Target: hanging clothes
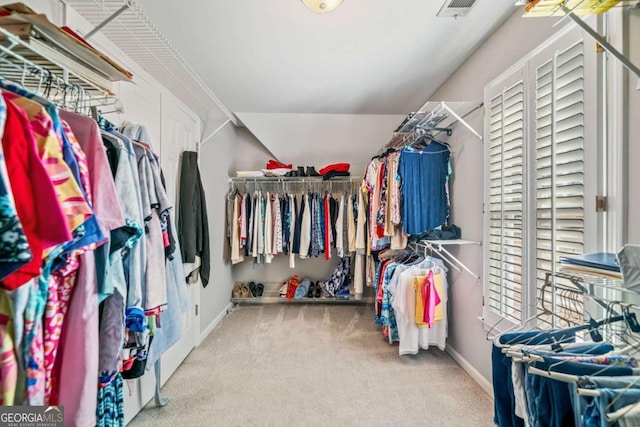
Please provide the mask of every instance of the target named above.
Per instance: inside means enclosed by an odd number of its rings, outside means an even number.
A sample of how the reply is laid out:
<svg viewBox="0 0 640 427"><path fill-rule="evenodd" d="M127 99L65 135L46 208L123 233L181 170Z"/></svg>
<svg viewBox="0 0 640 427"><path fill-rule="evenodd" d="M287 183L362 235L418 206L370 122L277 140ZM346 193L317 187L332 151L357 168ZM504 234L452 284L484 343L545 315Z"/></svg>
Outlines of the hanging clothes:
<svg viewBox="0 0 640 427"><path fill-rule="evenodd" d="M25 284L30 280L39 276L43 257L43 251L62 244L72 239L68 224L58 201L53 184L37 153L36 141L32 134L31 125L24 113L3 95L1 104L6 105L6 117L2 142L6 165L10 179L9 183L19 219L25 234L32 256L31 260L2 280L3 288L14 289Z"/></svg>
<svg viewBox="0 0 640 427"><path fill-rule="evenodd" d="M78 114L60 111L50 102L0 79L0 133L2 140L0 155L0 216L4 230L14 232L13 246L6 245L0 232L0 279L3 287L0 291L0 340L4 357L0 369L1 398L4 405L65 405L67 425L101 425L124 422L121 366L128 376L128 365L144 366L149 353L156 359L182 336L181 317L189 308L184 272L179 257L171 204L168 199L158 157L153 153L148 136L140 125L136 128L144 142L134 143L116 131L114 126L101 119L102 132L94 121ZM131 337L142 338L139 352L131 360L123 350L124 340ZM153 335L158 345L149 348Z"/></svg>
<svg viewBox="0 0 640 427"><path fill-rule="evenodd" d="M87 195L90 199L93 210L105 236L110 236L113 231L121 229L126 225L116 188L108 158L97 123L90 118L74 113L61 110L59 116L67 122L81 149L86 154L87 174L89 178L91 191ZM102 299L113 292L113 287L109 285L108 275L109 255L112 237L108 242L96 249L96 265L98 269L98 286Z"/></svg>
<svg viewBox="0 0 640 427"><path fill-rule="evenodd" d="M301 199L300 216L301 216L300 231L300 239L299 256L303 259L309 257L309 253L311 248L312 240L318 236L316 234L312 235L312 223L311 219L313 214L313 200L308 194L304 194Z"/></svg>
<svg viewBox="0 0 640 427"><path fill-rule="evenodd" d="M449 175L449 167L450 149L445 145L433 140L429 145L421 149L406 148L402 150L398 167L398 174L401 178L403 223L405 233L411 235L425 233L443 225L448 217L449 210L447 192L446 188Z"/></svg>
<svg viewBox="0 0 640 427"><path fill-rule="evenodd" d="M233 204L233 208L230 219L229 217L231 228L231 260L232 264L236 264L240 262L244 261L244 255L241 247L243 243L242 236L242 232L244 224L242 214L243 209L246 209L245 204L243 202L243 197L238 194L234 195L230 195L230 200ZM243 241L246 242L246 233Z"/></svg>
<svg viewBox="0 0 640 427"><path fill-rule="evenodd" d="M421 349L427 349L432 345L436 345L439 349L444 351L446 345L447 331L447 322L446 317L430 328L420 328L416 321L416 294L414 286L414 278L427 275L432 271L443 273L443 277L447 270L442 261L436 258L427 257L423 262L411 266L401 265L397 267L387 288L391 296L391 302L397 321L399 342L400 340L399 351L400 355L409 354L415 354ZM443 280L443 290L439 297L445 313L447 302L447 287L446 280Z"/></svg>
<svg viewBox="0 0 640 427"><path fill-rule="evenodd" d="M197 255L201 267L191 267L187 269L189 275L199 273L204 287L209 283L210 273L210 256L208 220L205 195L201 180L197 162L197 152L185 151L182 156L180 183L180 194L178 218L178 235L181 239L180 244L183 251L183 262L189 264L195 264Z"/></svg>
<svg viewBox="0 0 640 427"><path fill-rule="evenodd" d="M267 192L263 201L264 219L264 244L263 253L265 257L265 263L271 263L273 258L273 252L272 254L273 246L273 210L271 204L271 196L269 192Z"/></svg>
<svg viewBox="0 0 640 427"><path fill-rule="evenodd" d="M336 240L335 244L337 256L341 258L344 257L345 251L344 245L345 245L344 233L345 213L345 201L344 194L340 194L339 204L338 209L336 221ZM348 253L348 247L347 250Z"/></svg>

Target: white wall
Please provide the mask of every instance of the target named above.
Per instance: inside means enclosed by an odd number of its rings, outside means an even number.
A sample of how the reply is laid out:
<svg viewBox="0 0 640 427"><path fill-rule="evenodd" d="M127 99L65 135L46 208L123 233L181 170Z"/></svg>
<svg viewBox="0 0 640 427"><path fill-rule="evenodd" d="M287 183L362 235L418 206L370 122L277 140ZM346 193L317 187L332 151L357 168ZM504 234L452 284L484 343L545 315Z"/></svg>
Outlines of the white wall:
<svg viewBox="0 0 640 427"><path fill-rule="evenodd" d="M200 170L206 197L209 228L211 259L211 278L208 286L200 291L201 308L200 313L200 332L207 332L212 322L224 314L229 303L233 282L230 266L225 263L223 257L223 243L226 233L226 206L224 202L228 191L227 177L232 173L234 159L236 155L236 128L229 122L212 138L200 146Z"/></svg>
<svg viewBox="0 0 640 427"><path fill-rule="evenodd" d="M236 156L234 156L233 169L233 173L229 176L235 176L235 171L242 170L259 170L264 168L269 159L276 158L246 127L240 127L236 129Z"/></svg>
<svg viewBox="0 0 640 427"><path fill-rule="evenodd" d="M555 20L521 18L522 12L520 7L430 98L434 100L483 102L484 86L548 38L553 32L552 25ZM450 275L449 321L449 335L448 346L468 362L474 370L487 380L491 378L490 345L486 338L487 333L483 325L478 319L482 314L483 283L467 274L452 271ZM481 241L483 237L483 161L484 155L482 143L461 126L457 126L450 140L453 150L452 216L455 224L461 227L463 238ZM477 274L482 276L483 262L483 247L467 246L457 249L458 257ZM481 133L483 128L483 111L478 111L467 118L468 122Z"/></svg>
<svg viewBox="0 0 640 427"><path fill-rule="evenodd" d="M393 131L405 117L401 115L337 114L274 114L252 113L236 113L240 119L262 144L282 162L291 163L295 166L315 166L316 170L331 163L346 162L351 164L351 175L356 176L363 176L365 166L378 149L388 141Z"/></svg>

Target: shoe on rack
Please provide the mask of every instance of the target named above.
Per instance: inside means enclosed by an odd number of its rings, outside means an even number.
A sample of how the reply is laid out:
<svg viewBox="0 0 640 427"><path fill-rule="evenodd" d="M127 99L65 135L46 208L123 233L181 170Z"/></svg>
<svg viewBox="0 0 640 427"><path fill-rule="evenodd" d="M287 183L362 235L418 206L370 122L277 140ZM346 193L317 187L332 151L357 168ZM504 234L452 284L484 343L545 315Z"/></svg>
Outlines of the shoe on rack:
<svg viewBox="0 0 640 427"><path fill-rule="evenodd" d="M237 299L241 297L241 291L242 283L238 282L234 284L232 291L232 297L233 299Z"/></svg>
<svg viewBox="0 0 640 427"><path fill-rule="evenodd" d="M250 293L252 297L256 297L257 296L257 292L256 283L252 281L248 284L250 291Z"/></svg>
<svg viewBox="0 0 640 427"><path fill-rule="evenodd" d="M262 283L258 283L256 286L256 297L262 297L264 293L264 286Z"/></svg>
<svg viewBox="0 0 640 427"><path fill-rule="evenodd" d="M311 282L309 279L305 278L300 283L295 290L294 299L299 300L306 296L309 288L311 284Z"/></svg>
<svg viewBox="0 0 640 427"><path fill-rule="evenodd" d="M252 296L252 294L249 285L245 283L244 282L241 286L240 291L240 298L251 298Z"/></svg>
<svg viewBox="0 0 640 427"><path fill-rule="evenodd" d="M308 288L307 294L307 298L314 298L315 290L315 286L316 286L314 282L311 282Z"/></svg>
<svg viewBox="0 0 640 427"><path fill-rule="evenodd" d="M315 169L315 167L311 166L307 166L306 172L307 176L312 177L317 177L321 176Z"/></svg>
<svg viewBox="0 0 640 427"><path fill-rule="evenodd" d="M279 296L282 298L287 298L288 284L287 282L283 282L282 286L280 288L279 292Z"/></svg>
<svg viewBox="0 0 640 427"><path fill-rule="evenodd" d="M314 297L316 298L320 298L322 295L322 288L320 284L320 281L317 281L315 285L314 293Z"/></svg>
<svg viewBox="0 0 640 427"><path fill-rule="evenodd" d="M298 275L294 275L288 282L288 286L286 294L287 299L290 301L294 298L296 290L299 284L299 277Z"/></svg>
<svg viewBox="0 0 640 427"><path fill-rule="evenodd" d="M299 177L303 177L307 176L305 172L304 167L300 166L297 168L297 172Z"/></svg>

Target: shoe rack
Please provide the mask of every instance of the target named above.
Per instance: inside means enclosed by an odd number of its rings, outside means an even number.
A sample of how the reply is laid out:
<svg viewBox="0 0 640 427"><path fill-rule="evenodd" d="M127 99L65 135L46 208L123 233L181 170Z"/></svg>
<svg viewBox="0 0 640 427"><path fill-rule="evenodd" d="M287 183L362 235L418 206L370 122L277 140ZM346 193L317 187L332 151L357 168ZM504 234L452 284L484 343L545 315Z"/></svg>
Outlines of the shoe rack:
<svg viewBox="0 0 640 427"><path fill-rule="evenodd" d="M357 299L353 292L349 294L349 299L343 298L326 297L323 295L318 298L312 298L304 297L300 299L295 299L289 300L285 297L280 297L279 292L283 282L262 282L265 288L262 297L235 298L231 298L231 303L243 305L281 304L292 304L296 305L305 304L317 304L340 305L366 305L374 302L372 297Z"/></svg>

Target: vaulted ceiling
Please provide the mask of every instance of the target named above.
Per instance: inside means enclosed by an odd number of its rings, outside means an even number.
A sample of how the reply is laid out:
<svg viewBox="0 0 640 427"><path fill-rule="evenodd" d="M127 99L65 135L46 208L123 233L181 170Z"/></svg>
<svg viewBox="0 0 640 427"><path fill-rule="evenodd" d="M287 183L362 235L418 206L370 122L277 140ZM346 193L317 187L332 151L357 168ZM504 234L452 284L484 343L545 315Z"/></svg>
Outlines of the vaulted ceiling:
<svg viewBox="0 0 640 427"><path fill-rule="evenodd" d="M231 112L281 113L368 114L404 114L417 108L454 72L483 40L509 15L514 12L514 0L477 0L466 18L443 18L435 16L445 0L346 0L332 13L318 15L305 8L300 0L183 0L179 1L137 0L138 4L226 106Z"/></svg>

